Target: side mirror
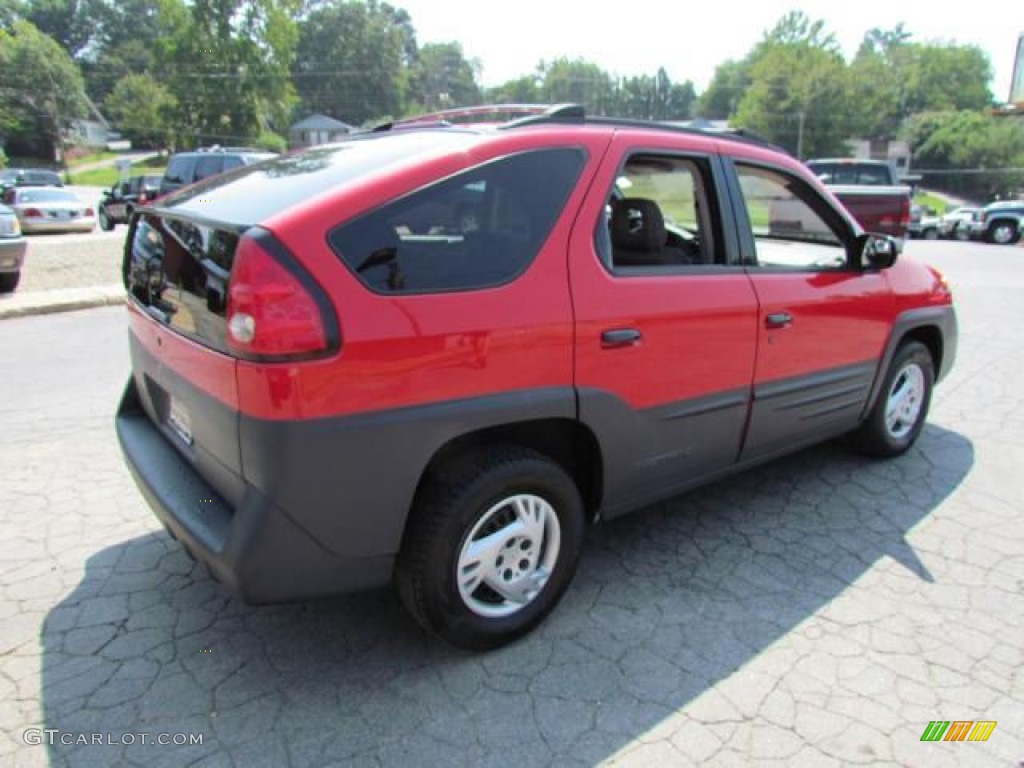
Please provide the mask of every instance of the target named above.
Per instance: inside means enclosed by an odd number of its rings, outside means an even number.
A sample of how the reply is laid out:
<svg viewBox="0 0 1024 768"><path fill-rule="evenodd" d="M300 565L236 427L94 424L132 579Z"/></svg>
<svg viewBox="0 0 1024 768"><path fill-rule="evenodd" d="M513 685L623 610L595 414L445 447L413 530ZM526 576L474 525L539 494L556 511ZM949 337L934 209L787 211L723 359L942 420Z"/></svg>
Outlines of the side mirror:
<svg viewBox="0 0 1024 768"><path fill-rule="evenodd" d="M877 270L887 269L895 264L900 249L898 242L893 238L885 235L871 234L862 234L857 239L857 249L860 255L861 268Z"/></svg>

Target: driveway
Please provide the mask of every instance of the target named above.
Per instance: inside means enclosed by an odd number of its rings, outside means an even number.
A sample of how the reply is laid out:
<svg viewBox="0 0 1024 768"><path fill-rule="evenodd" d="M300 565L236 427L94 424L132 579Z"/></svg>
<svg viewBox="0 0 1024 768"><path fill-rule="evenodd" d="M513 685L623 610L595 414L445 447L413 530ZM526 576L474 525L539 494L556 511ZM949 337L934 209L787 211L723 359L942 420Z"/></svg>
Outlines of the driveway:
<svg viewBox="0 0 1024 768"><path fill-rule="evenodd" d="M229 597L158 525L123 469L112 428L113 411L128 370L124 313L119 308L0 322L0 418L4 479L0 486L0 764L23 766L312 766L339 765L534 766L538 765L1015 766L1024 758L1024 370L1018 334L1024 322L1024 261L1018 248L913 242L907 248L947 271L959 303L962 335L959 363L937 392L932 420L915 449L897 461L873 462L851 455L836 441L590 530L579 574L560 609L533 636L500 651L476 655L455 651L419 631L389 591L286 606L248 607ZM932 720L997 722L986 742L921 742L921 735Z"/></svg>

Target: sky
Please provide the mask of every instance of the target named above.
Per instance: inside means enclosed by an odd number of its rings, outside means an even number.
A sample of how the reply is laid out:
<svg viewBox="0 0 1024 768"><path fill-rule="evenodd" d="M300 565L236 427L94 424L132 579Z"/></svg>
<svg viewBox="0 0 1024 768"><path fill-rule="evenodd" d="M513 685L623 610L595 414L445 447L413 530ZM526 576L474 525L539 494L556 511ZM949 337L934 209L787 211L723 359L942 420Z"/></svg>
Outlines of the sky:
<svg viewBox="0 0 1024 768"><path fill-rule="evenodd" d="M533 72L539 60L564 56L585 58L620 76L652 74L663 65L673 81L692 80L701 92L712 78L716 65L726 60L742 58L774 23L790 10L802 10L813 20L821 19L838 40L848 60L852 58L866 30L875 27L889 29L902 22L916 41L951 41L979 46L990 58L994 75L991 89L998 102L1007 100L1018 35L1024 32L1024 4L1018 0L983 0L955 5L929 0L809 0L794 5L780 0L689 0L630 0L604 3L581 0L514 0L505 4L483 0L391 0L391 4L409 11L420 43L459 41L467 57L482 63L481 82L488 87Z"/></svg>

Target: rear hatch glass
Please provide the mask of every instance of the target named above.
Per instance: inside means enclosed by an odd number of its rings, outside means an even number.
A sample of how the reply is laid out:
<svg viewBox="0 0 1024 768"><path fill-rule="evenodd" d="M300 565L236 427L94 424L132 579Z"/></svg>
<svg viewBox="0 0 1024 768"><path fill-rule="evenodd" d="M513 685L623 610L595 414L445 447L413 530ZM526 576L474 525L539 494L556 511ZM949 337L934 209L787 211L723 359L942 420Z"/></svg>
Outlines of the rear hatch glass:
<svg viewBox="0 0 1024 768"><path fill-rule="evenodd" d="M137 219L126 247L124 266L124 277L127 291L143 305L151 316L185 336L226 354L226 316L228 283L241 229L228 226L213 226L188 219L147 213Z"/></svg>

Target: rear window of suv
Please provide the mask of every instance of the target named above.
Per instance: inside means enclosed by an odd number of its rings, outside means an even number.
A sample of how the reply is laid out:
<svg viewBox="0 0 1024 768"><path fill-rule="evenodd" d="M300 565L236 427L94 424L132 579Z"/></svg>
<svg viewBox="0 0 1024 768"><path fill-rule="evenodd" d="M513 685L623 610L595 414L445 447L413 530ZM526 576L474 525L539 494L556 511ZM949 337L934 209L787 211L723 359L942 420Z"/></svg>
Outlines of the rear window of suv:
<svg viewBox="0 0 1024 768"><path fill-rule="evenodd" d="M524 152L494 160L421 189L336 228L328 238L333 249L362 283L375 292L386 294L417 293L465 290L499 285L518 275L533 261L562 210L583 168L586 156L581 149L559 148Z"/></svg>

